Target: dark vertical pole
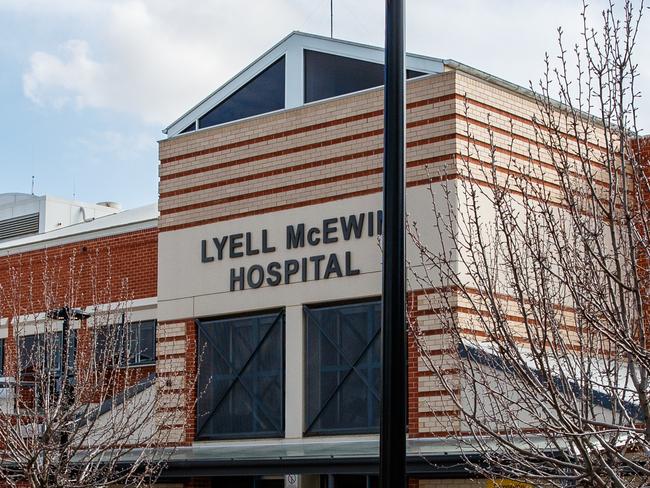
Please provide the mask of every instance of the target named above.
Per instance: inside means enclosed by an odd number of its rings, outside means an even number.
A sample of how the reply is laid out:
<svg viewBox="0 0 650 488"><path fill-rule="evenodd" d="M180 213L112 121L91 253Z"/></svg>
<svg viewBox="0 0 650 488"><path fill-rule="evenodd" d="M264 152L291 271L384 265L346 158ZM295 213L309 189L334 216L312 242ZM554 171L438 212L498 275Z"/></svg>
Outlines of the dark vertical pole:
<svg viewBox="0 0 650 488"><path fill-rule="evenodd" d="M405 262L405 167L404 163L405 143L405 112L404 27L405 19L404 0L386 0L385 82L384 119L384 142L383 205L384 209L382 323L382 398L380 444L380 488L404 488L406 484L406 420L407 378Z"/></svg>
<svg viewBox="0 0 650 488"><path fill-rule="evenodd" d="M61 366L59 382L59 394L62 395L62 404L65 409L66 413L69 406L70 398L70 373L67 367L69 350L68 346L70 333L70 311L67 307L63 309L64 316L63 318L61 344ZM64 429L61 434L60 442L62 450L68 441L68 433L66 429Z"/></svg>

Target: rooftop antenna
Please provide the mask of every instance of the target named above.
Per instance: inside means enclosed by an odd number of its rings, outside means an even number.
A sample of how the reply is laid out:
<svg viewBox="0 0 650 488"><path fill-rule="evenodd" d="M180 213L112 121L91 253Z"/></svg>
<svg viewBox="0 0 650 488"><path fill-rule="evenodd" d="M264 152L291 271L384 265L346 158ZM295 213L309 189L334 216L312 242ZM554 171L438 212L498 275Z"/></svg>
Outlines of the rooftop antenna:
<svg viewBox="0 0 650 488"><path fill-rule="evenodd" d="M333 0L330 0L330 37L333 38Z"/></svg>
<svg viewBox="0 0 650 488"><path fill-rule="evenodd" d="M34 195L35 177L33 174L31 177L31 195Z"/></svg>

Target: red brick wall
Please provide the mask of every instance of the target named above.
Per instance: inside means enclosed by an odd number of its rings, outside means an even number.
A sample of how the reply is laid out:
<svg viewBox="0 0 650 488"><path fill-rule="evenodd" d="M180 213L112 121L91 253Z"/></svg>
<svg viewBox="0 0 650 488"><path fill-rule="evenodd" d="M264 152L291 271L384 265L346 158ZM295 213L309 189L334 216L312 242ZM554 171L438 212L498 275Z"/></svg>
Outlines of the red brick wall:
<svg viewBox="0 0 650 488"><path fill-rule="evenodd" d="M0 257L0 316L9 319L8 334L5 345L5 374L14 376L16 363L16 344L12 316L35 313L66 305L83 308L91 305L157 296L157 228L153 228L20 253ZM78 336L78 351L82 356L88 350L87 343L89 335L82 326ZM155 366L143 368L133 368L130 373L134 382L155 370Z"/></svg>
<svg viewBox="0 0 650 488"><path fill-rule="evenodd" d="M157 229L154 228L85 241L0 257L0 285L3 291L0 295L0 314L5 317L38 311L48 308L66 305L83 307L98 303L105 303L125 298L134 299L157 296Z"/></svg>

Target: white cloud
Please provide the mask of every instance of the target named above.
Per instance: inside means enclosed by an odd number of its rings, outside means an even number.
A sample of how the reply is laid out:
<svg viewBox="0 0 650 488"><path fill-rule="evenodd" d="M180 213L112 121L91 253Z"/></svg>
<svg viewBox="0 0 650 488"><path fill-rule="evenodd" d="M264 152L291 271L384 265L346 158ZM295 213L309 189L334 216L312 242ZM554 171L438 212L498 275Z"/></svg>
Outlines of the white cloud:
<svg viewBox="0 0 650 488"><path fill-rule="evenodd" d="M301 8L289 8L291 0L263 1L253 5L254 17L250 15L251 6L243 2L225 2L218 0L193 3L191 9L181 2L162 0L154 2L132 0L107 2L104 9L81 10L83 19L98 25L95 39L85 41L67 41L56 53L36 52L31 56L29 68L23 77L24 94L36 103L60 107L72 102L77 107L91 107L132 113L148 122L160 125L168 123L212 91L267 48L286 34L301 14ZM285 11L284 22L269 22L279 11ZM245 17L250 32L241 33L241 21ZM91 43L97 53L101 48L101 55L94 56L90 49Z"/></svg>
<svg viewBox="0 0 650 488"><path fill-rule="evenodd" d="M65 30L86 41L68 41L56 51L46 49L33 54L23 81L24 94L37 103L59 107L69 105L112 110L132 114L146 122L162 126L171 122L292 30L303 30L325 34L329 31L329 0L205 0L198 2L181 2L173 0L6 0L5 8L13 8L27 15L59 16L58 21L67 23ZM525 86L542 75L544 51L556 52L556 27L562 23L570 46L576 41L580 25L578 2L559 0L498 1L470 0L412 0L408 6L408 47L410 51L445 58L453 58ZM334 0L335 35L352 40L380 44L383 39L383 2ZM638 42L637 60L647 57L650 31L647 18ZM639 86L644 91L650 91L649 67L644 66ZM600 2L591 8L596 19Z"/></svg>
<svg viewBox="0 0 650 488"><path fill-rule="evenodd" d="M104 71L102 66L90 58L90 49L88 43L82 40L70 40L60 46L61 57L40 51L33 53L30 59L30 70L23 75L23 89L26 96L36 103L41 104L51 104L59 108L72 101L79 109L87 106L100 107L104 105L103 95L94 88L104 83Z"/></svg>

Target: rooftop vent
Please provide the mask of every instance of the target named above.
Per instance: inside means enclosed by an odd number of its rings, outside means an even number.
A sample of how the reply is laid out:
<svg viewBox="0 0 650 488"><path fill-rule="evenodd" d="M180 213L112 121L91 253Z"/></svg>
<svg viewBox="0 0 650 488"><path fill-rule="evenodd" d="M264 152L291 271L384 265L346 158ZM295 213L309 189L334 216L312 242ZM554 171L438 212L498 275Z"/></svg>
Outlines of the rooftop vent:
<svg viewBox="0 0 650 488"><path fill-rule="evenodd" d="M39 233L39 213L34 213L32 214L24 215L0 221L0 241L4 240Z"/></svg>
<svg viewBox="0 0 650 488"><path fill-rule="evenodd" d="M98 206L102 206L113 209L120 211L122 207L120 203L112 201L104 201L102 202L98 202L97 204Z"/></svg>

